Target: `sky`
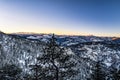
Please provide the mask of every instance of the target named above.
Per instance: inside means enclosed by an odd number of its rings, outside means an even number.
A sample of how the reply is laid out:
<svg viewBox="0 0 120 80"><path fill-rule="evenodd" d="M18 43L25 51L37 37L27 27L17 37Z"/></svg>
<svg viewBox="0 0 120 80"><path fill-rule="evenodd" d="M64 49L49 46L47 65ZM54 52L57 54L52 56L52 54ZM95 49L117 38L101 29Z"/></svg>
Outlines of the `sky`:
<svg viewBox="0 0 120 80"><path fill-rule="evenodd" d="M44 33L53 33L57 34L76 35L87 35L106 36L119 36L120 38L120 1L118 0L0 0L0 30L7 33L21 32L25 32Z"/></svg>

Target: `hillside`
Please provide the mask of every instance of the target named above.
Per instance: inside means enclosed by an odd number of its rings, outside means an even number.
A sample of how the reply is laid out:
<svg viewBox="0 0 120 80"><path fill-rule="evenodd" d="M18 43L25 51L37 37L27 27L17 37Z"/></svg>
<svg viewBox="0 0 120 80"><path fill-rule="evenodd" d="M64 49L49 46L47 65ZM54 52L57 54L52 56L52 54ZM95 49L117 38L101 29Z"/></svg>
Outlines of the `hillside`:
<svg viewBox="0 0 120 80"><path fill-rule="evenodd" d="M57 42L58 43L60 43L63 48L64 46L68 53L72 53L76 56L73 57L76 61L78 63L76 68L79 70L79 74L77 75L72 79L70 80L87 80L92 72L92 71L95 66L94 64L98 61L101 61L103 68L104 66L104 72L105 70L107 75L108 74L110 73L112 69L116 68L118 71L120 68L120 46L119 42L115 43L117 42L111 38L107 37L108 38L104 37L86 36L57 36L56 34ZM51 38L51 35L36 35L38 36L32 35L27 36L25 35L19 35L7 34L0 32L0 58L1 64L0 62L0 67L2 67L6 64L16 64L16 65L21 67L24 72L25 73L29 73L29 65L34 64L35 64L36 60L36 59L40 54L44 53L43 50L42 50L49 38ZM34 36L34 40L33 38ZM31 36L33 37L30 37ZM39 38L36 38L37 37Z"/></svg>

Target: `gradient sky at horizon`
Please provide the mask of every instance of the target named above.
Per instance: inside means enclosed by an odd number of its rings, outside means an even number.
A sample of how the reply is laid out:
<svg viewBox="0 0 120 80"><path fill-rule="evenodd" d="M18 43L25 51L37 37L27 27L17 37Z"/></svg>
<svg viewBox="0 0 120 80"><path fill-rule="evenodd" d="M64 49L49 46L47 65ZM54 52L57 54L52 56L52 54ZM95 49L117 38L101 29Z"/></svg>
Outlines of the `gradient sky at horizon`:
<svg viewBox="0 0 120 80"><path fill-rule="evenodd" d="M65 34L80 35L88 35L107 36L119 36L120 38L120 1L118 0L0 0L0 30L4 32L10 33L15 32L26 32L45 33Z"/></svg>

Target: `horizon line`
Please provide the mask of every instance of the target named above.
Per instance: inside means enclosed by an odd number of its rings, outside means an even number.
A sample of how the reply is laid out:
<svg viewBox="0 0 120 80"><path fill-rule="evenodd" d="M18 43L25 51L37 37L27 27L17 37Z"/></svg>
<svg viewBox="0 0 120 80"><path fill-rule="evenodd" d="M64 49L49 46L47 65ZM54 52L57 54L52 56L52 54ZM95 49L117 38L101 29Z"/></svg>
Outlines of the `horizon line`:
<svg viewBox="0 0 120 80"><path fill-rule="evenodd" d="M115 37L120 38L120 36L105 36L107 35L104 36L100 35L88 34L63 34L51 33L46 33L40 32L42 33L38 32L26 32L28 31L24 32L6 32L0 31L7 34L53 34L57 35L61 36L59 35L64 36L90 36L103 37Z"/></svg>

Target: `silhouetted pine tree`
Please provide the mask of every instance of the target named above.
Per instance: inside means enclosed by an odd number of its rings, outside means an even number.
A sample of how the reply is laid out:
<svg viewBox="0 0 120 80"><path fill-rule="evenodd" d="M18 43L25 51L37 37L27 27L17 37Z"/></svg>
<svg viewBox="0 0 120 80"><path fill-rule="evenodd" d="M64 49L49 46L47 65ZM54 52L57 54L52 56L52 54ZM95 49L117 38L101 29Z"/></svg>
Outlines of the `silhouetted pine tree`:
<svg viewBox="0 0 120 80"><path fill-rule="evenodd" d="M91 76L91 80L105 80L106 76L104 71L102 69L101 63L102 62L98 61L95 66L95 67Z"/></svg>
<svg viewBox="0 0 120 80"><path fill-rule="evenodd" d="M113 80L120 80L120 70L115 69L112 71L111 72Z"/></svg>
<svg viewBox="0 0 120 80"><path fill-rule="evenodd" d="M32 68L36 76L35 75L36 80L65 80L70 78L77 74L77 70L75 70L76 63L73 58L72 59L73 54L68 54L65 50L65 49L61 47L56 43L56 39L54 35L53 35L49 42L47 43L45 48L43 49L44 53L37 58L37 64L33 65L32 64Z"/></svg>
<svg viewBox="0 0 120 80"><path fill-rule="evenodd" d="M18 80L19 76L19 75L22 71L22 69L15 65L7 65L9 64L6 65L0 69L0 80Z"/></svg>

